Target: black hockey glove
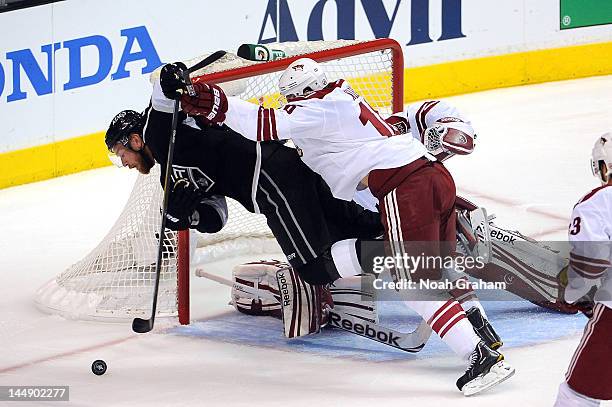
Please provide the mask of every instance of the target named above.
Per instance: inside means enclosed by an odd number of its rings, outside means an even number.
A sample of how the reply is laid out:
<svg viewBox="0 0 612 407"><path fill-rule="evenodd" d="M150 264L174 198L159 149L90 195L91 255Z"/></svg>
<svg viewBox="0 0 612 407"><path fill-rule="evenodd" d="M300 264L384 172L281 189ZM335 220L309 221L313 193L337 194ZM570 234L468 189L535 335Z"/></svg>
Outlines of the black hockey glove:
<svg viewBox="0 0 612 407"><path fill-rule="evenodd" d="M174 99L178 90L185 89L186 84L183 78L183 72L187 70L187 68L185 64L181 62L176 62L171 64L167 64L163 66L160 75L160 83L164 96L170 99Z"/></svg>
<svg viewBox="0 0 612 407"><path fill-rule="evenodd" d="M186 179L180 178L174 184L173 190L170 192L166 215L167 219L167 228L175 231L188 229L191 225L192 217L197 206L202 200L204 196L204 192Z"/></svg>

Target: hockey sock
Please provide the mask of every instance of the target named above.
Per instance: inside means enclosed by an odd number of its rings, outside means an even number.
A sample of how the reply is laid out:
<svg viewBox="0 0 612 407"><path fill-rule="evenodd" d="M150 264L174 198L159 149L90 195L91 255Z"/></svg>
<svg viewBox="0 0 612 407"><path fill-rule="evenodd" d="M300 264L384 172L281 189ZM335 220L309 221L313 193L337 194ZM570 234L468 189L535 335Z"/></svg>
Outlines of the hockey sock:
<svg viewBox="0 0 612 407"><path fill-rule="evenodd" d="M476 335L471 324L467 318L464 309L454 298L447 301L404 301L407 305L421 316L450 348L459 356L466 361L481 339Z"/></svg>
<svg viewBox="0 0 612 407"><path fill-rule="evenodd" d="M487 318L485 311L473 289L469 288L459 288L464 286L462 286L457 282L468 282L468 278L464 276L460 278L454 282L455 288L449 290L449 294L455 299L459 302L464 310L468 310L472 307L477 307L480 311L484 318ZM458 284L460 287L457 287Z"/></svg>
<svg viewBox="0 0 612 407"><path fill-rule="evenodd" d="M356 244L359 244L358 239L346 239L334 243L331 248L331 256L338 272L341 277L348 277L358 275L363 273L359 261L358 255L356 249Z"/></svg>

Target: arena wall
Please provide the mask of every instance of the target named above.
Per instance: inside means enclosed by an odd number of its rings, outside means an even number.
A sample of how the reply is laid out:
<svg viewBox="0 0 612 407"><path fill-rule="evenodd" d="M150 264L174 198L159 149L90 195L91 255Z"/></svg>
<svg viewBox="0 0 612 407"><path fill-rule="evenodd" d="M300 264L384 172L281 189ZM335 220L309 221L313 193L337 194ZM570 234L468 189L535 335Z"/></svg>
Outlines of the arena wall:
<svg viewBox="0 0 612 407"><path fill-rule="evenodd" d="M187 58L218 49L234 50L240 43L268 43L273 41L393 38L403 46L405 61L405 102L497 88L612 73L612 9L608 0L506 0L502 2L486 0L226 0L222 2L187 0L172 2L157 0L67 0L47 5L0 13L2 45L0 58L0 188L21 184L108 165L102 133L115 113L126 108L141 110L147 106L150 89L148 74L163 63Z"/></svg>

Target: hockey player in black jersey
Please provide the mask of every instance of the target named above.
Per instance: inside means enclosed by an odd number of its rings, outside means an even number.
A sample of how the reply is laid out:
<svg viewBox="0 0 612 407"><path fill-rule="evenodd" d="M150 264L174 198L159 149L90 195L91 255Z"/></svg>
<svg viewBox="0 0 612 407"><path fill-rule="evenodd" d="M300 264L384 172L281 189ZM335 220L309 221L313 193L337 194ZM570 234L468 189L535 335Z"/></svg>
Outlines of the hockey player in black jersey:
<svg viewBox="0 0 612 407"><path fill-rule="evenodd" d="M326 183L301 161L296 150L279 143L257 143L246 139L225 126L210 125L203 120L197 120L180 112L171 176L167 224L170 229L178 230L190 228L207 233L214 233L221 230L228 218L225 197L233 198L251 212L265 214L268 224L291 266L306 283L319 288L312 294L318 298L322 296L321 287L341 277L360 273L359 265L355 264L357 243L355 239L373 239L381 235L383 230L378 214L367 210L355 203L334 199ZM155 83L150 105L142 114L129 110L119 112L112 121L106 134L105 143L122 165L146 174L157 161L165 171L174 101L164 96L159 81ZM340 250L333 248L337 244L341 246Z"/></svg>
<svg viewBox="0 0 612 407"><path fill-rule="evenodd" d="M181 113L182 123L178 126L172 173L173 188L168 207L168 224L171 229L179 230L191 227L202 232L213 233L221 230L227 218L224 197L234 198L249 211L265 214L270 227L289 261L305 280L313 284L326 284L339 277L328 251L334 242L351 237L369 239L379 236L382 228L377 215L354 203L333 198L327 186L319 176L302 164L295 150L278 143L260 144L246 140L228 128L201 125ZM166 163L171 115L149 106L142 115L134 111L123 111L114 118L106 134L106 145L125 165L146 174L156 161L165 169Z"/></svg>

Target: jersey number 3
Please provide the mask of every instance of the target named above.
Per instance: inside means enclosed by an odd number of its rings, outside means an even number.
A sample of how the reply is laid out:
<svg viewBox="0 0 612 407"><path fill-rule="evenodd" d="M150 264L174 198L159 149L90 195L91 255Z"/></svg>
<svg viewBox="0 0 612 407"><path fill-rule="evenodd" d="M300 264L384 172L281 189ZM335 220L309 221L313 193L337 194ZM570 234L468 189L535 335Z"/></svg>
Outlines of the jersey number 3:
<svg viewBox="0 0 612 407"><path fill-rule="evenodd" d="M576 235L580 233L581 227L581 218L579 217L575 217L577 218L574 218L572 223L570 226L570 234L572 235Z"/></svg>

